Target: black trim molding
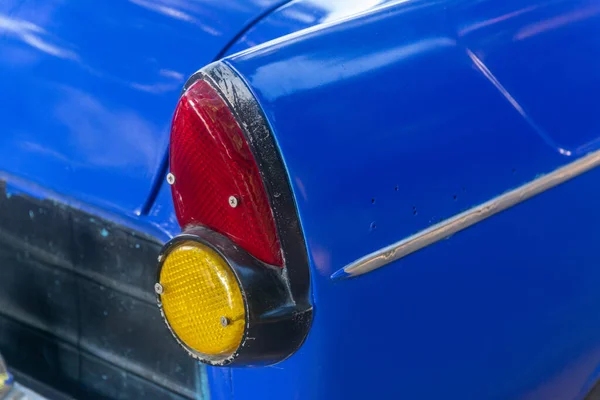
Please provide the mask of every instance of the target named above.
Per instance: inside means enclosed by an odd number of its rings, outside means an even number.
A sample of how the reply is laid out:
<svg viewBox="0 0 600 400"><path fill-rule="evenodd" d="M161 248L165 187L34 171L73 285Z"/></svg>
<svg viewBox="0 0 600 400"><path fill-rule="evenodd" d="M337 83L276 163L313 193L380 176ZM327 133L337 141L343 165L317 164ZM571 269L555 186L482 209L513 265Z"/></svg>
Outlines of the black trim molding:
<svg viewBox="0 0 600 400"><path fill-rule="evenodd" d="M87 399L146 398L172 400L196 399L200 391L202 366L184 354L174 342L155 305L154 282L156 261L164 241L139 230L81 210L53 199L41 199L24 194L7 192L5 182L0 181L0 351L11 369L20 373L69 396Z"/></svg>

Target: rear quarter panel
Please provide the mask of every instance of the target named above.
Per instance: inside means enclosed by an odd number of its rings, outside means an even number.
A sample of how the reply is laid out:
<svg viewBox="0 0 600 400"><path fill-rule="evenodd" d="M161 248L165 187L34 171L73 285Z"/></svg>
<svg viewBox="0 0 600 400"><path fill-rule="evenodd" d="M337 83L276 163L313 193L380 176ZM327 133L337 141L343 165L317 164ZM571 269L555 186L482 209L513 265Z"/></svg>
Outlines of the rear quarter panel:
<svg viewBox="0 0 600 400"><path fill-rule="evenodd" d="M273 129L292 182L312 264L315 318L308 340L296 355L271 369L216 372L233 376L235 398L440 398L581 398L595 381L600 360L600 322L598 317L600 273L596 242L600 234L598 227L599 173L596 169L421 251L361 277L337 281L330 277L350 262L528 182L597 149L599 120L595 114L598 104L599 10L594 2L490 1L406 1L386 4L347 19L298 32L226 59L246 80L260 102Z"/></svg>

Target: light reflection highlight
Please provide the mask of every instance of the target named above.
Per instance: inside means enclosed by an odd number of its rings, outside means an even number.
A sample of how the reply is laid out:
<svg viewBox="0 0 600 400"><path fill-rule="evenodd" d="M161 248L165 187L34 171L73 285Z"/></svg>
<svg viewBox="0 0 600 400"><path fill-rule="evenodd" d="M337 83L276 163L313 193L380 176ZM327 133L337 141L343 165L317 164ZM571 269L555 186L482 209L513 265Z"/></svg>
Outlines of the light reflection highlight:
<svg viewBox="0 0 600 400"><path fill-rule="evenodd" d="M378 52L360 55L354 54L348 54L343 58L319 60L305 56L298 56L282 61L275 62L258 68L251 79L254 85L265 88L262 93L270 100L299 91L326 85L344 79L348 79L358 75L400 62L427 52L456 45L455 40L447 37L438 38L430 38ZM270 85L273 76L278 76L277 85ZM302 75L290 74L290 71L302 71Z"/></svg>
<svg viewBox="0 0 600 400"><path fill-rule="evenodd" d="M207 33L212 36L220 36L222 33L210 25L202 23L202 19L195 18L189 11L183 11L187 6L189 9L189 3L181 3L177 1L172 1L168 2L164 1L140 0L129 0L131 3L166 16L172 18L194 24Z"/></svg>
<svg viewBox="0 0 600 400"><path fill-rule="evenodd" d="M589 18L594 16L600 13L600 6L595 6L586 8L548 19L537 22L522 29L515 35L515 40L521 40L538 35L545 32L555 30Z"/></svg>
<svg viewBox="0 0 600 400"><path fill-rule="evenodd" d="M4 15L0 15L0 33L4 33L13 36L32 47L49 55L64 59L78 60L79 58L75 52L64 48L50 42L50 35L41 27L28 21L14 19Z"/></svg>
<svg viewBox="0 0 600 400"><path fill-rule="evenodd" d="M528 124L543 140L560 154L566 156L571 156L572 152L561 147L551 139L551 138L527 113L523 108L487 67L479 57L467 48L466 53L473 62L475 66L482 74L502 95L521 116Z"/></svg>
<svg viewBox="0 0 600 400"><path fill-rule="evenodd" d="M134 111L127 109L119 110L105 107L98 99L86 93L71 87L63 87L59 89L63 95L62 100L56 104L53 112L54 118L67 128L68 136L65 140L71 148L79 149L77 155L70 159L71 163L81 163L92 167L121 168L124 173L136 176L140 172L139 167L146 173L153 170L163 156L163 149L157 148L155 138L159 136L159 128L143 118ZM165 135L169 127L164 127Z"/></svg>
<svg viewBox="0 0 600 400"><path fill-rule="evenodd" d="M507 21L514 18L530 12L536 10L539 6L531 6L522 9L493 18L477 23L471 25L461 29L458 32L458 36L461 37L478 30L490 26L492 26L501 22Z"/></svg>

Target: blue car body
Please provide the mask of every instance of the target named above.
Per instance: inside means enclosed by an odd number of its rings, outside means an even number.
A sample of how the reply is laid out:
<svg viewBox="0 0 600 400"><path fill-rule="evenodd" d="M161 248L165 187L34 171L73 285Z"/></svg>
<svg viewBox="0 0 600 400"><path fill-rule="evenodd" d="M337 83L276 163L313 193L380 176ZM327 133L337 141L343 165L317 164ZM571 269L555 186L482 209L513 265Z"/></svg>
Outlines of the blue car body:
<svg viewBox="0 0 600 400"><path fill-rule="evenodd" d="M147 349L124 346L146 355L128 362L108 334L88 348L81 334L71 345L117 366L120 372L158 387L165 398L263 399L388 398L427 399L584 399L600 377L600 263L595 244L600 236L600 171L593 168L463 230L364 275L354 276L345 266L586 158L600 149L600 5L597 1L485 0L332 1L316 0L212 1L142 0L93 2L30 0L0 4L0 99L3 133L0 137L0 175L6 183L6 197L31 197L83 211L87 220L101 217L104 222L90 225L98 240L110 240L114 223L163 242L180 233L166 177L170 120L184 83L193 72L213 61L226 64L245 81L267 118L291 184L309 255L314 318L306 341L292 357L273 366L254 368L214 368L168 358L179 349L166 340L153 346L165 348L155 364ZM57 337L54 325L38 326L33 316L15 306L0 308L0 316ZM41 209L23 210L28 229L35 230ZM98 385L126 384L128 380L98 373ZM111 399L128 396L95 388ZM153 273L151 264L139 276Z"/></svg>

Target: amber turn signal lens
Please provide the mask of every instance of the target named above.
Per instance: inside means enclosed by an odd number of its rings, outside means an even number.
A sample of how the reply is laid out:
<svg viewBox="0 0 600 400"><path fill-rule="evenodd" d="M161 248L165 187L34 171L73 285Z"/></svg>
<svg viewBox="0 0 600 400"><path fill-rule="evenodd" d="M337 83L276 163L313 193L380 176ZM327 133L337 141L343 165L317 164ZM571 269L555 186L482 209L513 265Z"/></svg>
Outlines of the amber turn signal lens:
<svg viewBox="0 0 600 400"><path fill-rule="evenodd" d="M243 337L246 324L246 315L244 299L236 277L227 262L213 249L201 243L186 240L166 255L159 276L159 284L157 289L166 321L177 338L193 353L199 353L199 357L225 358L233 354L240 345Z"/></svg>

